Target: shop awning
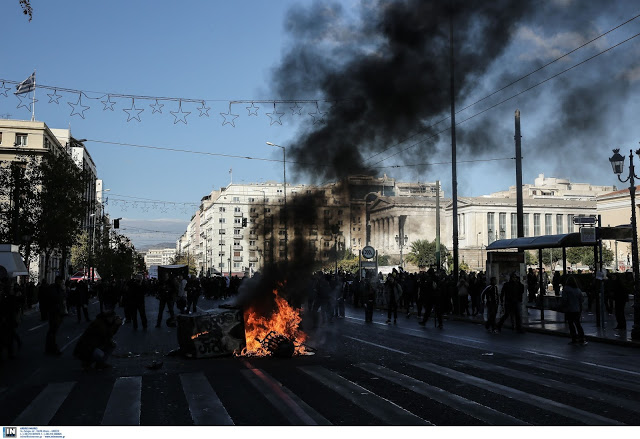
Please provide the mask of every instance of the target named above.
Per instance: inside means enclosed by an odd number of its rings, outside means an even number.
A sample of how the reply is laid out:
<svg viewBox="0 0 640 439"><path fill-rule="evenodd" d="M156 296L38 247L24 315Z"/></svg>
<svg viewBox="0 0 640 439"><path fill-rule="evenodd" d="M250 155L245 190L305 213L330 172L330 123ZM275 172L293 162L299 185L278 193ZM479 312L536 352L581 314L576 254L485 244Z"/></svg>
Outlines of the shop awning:
<svg viewBox="0 0 640 439"><path fill-rule="evenodd" d="M546 235L534 237L526 237L510 239L497 240L487 246L487 251L497 250L512 249L516 248L526 250L536 249L557 248L577 247L586 246L594 246L595 244L591 242L582 242L580 233L570 233L568 234ZM626 225L617 227L601 227L596 229L596 238L606 240L631 241L633 236L631 227Z"/></svg>

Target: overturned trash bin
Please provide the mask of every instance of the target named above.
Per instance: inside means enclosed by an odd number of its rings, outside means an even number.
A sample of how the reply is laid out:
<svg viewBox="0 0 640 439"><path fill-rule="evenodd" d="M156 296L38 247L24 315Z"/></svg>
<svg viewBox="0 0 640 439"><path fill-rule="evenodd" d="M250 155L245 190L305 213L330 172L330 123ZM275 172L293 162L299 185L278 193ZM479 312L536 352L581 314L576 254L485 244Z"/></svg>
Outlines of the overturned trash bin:
<svg viewBox="0 0 640 439"><path fill-rule="evenodd" d="M176 316L177 324L177 336L180 349L180 353L190 358L207 358L229 356L241 352L246 345L243 317L242 309L217 309L210 312Z"/></svg>

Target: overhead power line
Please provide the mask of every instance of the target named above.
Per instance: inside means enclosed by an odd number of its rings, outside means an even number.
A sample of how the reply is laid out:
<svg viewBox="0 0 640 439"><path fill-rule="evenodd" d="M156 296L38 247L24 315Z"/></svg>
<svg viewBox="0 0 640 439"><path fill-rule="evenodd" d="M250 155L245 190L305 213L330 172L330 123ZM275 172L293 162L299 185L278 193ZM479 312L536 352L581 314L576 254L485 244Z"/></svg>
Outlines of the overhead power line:
<svg viewBox="0 0 640 439"><path fill-rule="evenodd" d="M457 114L468 109L477 104L499 93L536 73L579 50L612 32L633 21L640 17L640 13L624 22L614 27L583 44L528 73L493 92L460 109L454 113ZM370 160L394 148L399 146L408 141L424 133L450 118L450 116L447 116L393 145L366 158L365 161ZM434 137L434 136L425 139L425 141ZM444 131L440 131L439 134Z"/></svg>

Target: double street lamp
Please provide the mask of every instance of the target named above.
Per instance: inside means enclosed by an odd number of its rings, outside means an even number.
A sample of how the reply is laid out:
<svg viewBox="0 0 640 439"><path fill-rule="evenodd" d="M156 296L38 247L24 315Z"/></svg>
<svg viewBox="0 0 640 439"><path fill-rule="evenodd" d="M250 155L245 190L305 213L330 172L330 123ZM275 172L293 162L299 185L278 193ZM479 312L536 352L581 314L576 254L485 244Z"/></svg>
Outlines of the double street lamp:
<svg viewBox="0 0 640 439"><path fill-rule="evenodd" d="M624 180L620 177L624 170L624 165L625 157L620 154L618 149L613 149L614 154L609 160L612 166L614 173L623 184L629 181L629 189L631 201L631 223L633 236L632 241L632 265L634 277L634 322L631 334L632 340L640 340L640 287L639 289L640 276L638 250L638 240L636 214L635 191L636 193L635 178L640 178L635 175L633 160L633 151L630 149L630 155L629 176ZM640 148L635 152L640 157Z"/></svg>
<svg viewBox="0 0 640 439"><path fill-rule="evenodd" d="M266 142L267 145L275 147L281 148L283 152L283 180L284 190L283 188L284 196L284 207L283 211L284 215L284 223L285 231L284 236L285 258L285 264L289 263L288 262L288 215L287 210L286 187L286 151L285 147L275 144L271 142Z"/></svg>

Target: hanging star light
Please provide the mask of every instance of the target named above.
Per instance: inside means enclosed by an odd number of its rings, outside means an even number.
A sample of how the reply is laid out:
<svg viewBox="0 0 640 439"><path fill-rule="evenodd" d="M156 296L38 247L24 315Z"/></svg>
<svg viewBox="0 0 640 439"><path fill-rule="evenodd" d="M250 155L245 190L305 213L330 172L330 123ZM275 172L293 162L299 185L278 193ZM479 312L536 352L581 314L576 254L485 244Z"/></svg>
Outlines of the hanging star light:
<svg viewBox="0 0 640 439"><path fill-rule="evenodd" d="M76 115L76 114L80 116L84 119L85 117L83 112L87 110L91 107L83 105L81 101L82 97L82 93L79 94L78 102L74 104L69 102L66 102L72 107L72 111L70 115L71 116ZM80 107L80 110L77 108Z"/></svg>
<svg viewBox="0 0 640 439"><path fill-rule="evenodd" d="M154 114L157 112L162 114L162 110L160 109L165 105L160 103L159 103L157 99L156 98L155 104L150 104L150 107L153 109L152 114Z"/></svg>
<svg viewBox="0 0 640 439"><path fill-rule="evenodd" d="M210 110L210 107L206 107L205 105L205 101L202 101L201 106L196 108L200 111L199 117L200 117L204 116L209 117L208 111Z"/></svg>
<svg viewBox="0 0 640 439"><path fill-rule="evenodd" d="M324 117L326 114L326 112L322 112L319 110L319 106L317 100L316 103L316 112L311 113L307 113L314 118L313 122L314 124L319 123L324 123Z"/></svg>
<svg viewBox="0 0 640 439"><path fill-rule="evenodd" d="M131 119L135 119L141 122L140 118L140 114L144 111L143 109L139 109L135 107L135 99L132 98L132 103L131 108L127 109L123 109L123 111L127 113L128 117L127 121L128 123Z"/></svg>
<svg viewBox="0 0 640 439"><path fill-rule="evenodd" d="M52 103L59 104L58 100L63 96L61 95L57 95L57 90L54 89L54 93L52 94L47 94L49 97L50 98L49 103Z"/></svg>
<svg viewBox="0 0 640 439"><path fill-rule="evenodd" d="M22 98L21 95L14 95L20 101L17 107L16 108L18 109L22 107L26 108L30 113L32 110L32 104L39 101L36 99L34 100L29 98L28 103L25 103Z"/></svg>
<svg viewBox="0 0 640 439"><path fill-rule="evenodd" d="M248 115L251 116L253 115L258 116L258 114L257 112L260 107L257 106L252 102L251 106L245 108L247 109L249 113Z"/></svg>
<svg viewBox="0 0 640 439"><path fill-rule="evenodd" d="M266 114L270 119L270 125L272 125L275 123L282 125L281 118L284 114L283 112L278 112L276 107L276 103L274 101L274 109L272 113L266 113Z"/></svg>
<svg viewBox="0 0 640 439"><path fill-rule="evenodd" d="M301 114L303 107L299 106L297 102L296 102L294 107L290 107L293 115L298 114L296 115L301 115Z"/></svg>
<svg viewBox="0 0 640 439"><path fill-rule="evenodd" d="M110 95L108 95L108 97L106 101L101 101L101 104L102 102L104 106L103 111L105 111L108 109L112 111L114 111L113 105L117 102L113 101L110 100Z"/></svg>
<svg viewBox="0 0 640 439"><path fill-rule="evenodd" d="M187 125L186 117L191 113L189 112L183 112L181 106L181 99L179 102L179 107L178 111L170 111L171 114L174 115L175 121L174 119L174 124L177 124L178 121L182 122Z"/></svg>
<svg viewBox="0 0 640 439"><path fill-rule="evenodd" d="M235 127L235 119L240 116L239 115L233 114L231 112L231 101L229 104L229 112L227 113L220 113L220 114L224 119L223 126L227 124L229 124Z"/></svg>
<svg viewBox="0 0 640 439"><path fill-rule="evenodd" d="M12 89L10 87L6 87L5 82L2 82L2 87L0 87L0 95L3 95L4 97L8 97L7 93L8 93L9 89L10 90Z"/></svg>

